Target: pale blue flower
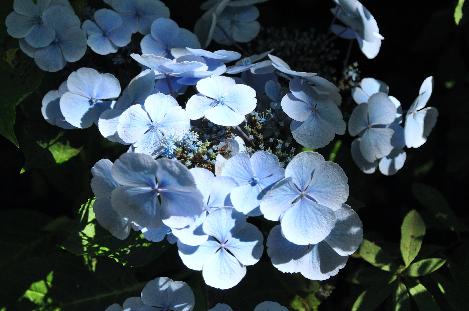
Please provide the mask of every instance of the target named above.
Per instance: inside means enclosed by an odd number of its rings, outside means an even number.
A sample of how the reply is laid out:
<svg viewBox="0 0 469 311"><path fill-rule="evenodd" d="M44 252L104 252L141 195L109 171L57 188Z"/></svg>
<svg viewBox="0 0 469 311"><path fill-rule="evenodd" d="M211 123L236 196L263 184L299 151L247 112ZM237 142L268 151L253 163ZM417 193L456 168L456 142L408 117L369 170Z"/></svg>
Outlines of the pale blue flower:
<svg viewBox="0 0 469 311"><path fill-rule="evenodd" d="M155 81L155 73L151 70L145 70L131 80L127 87L126 87L117 101L112 108L105 111L99 116L98 126L100 133L106 138L115 142L124 143L118 136L117 129L119 118L122 113L131 106L137 104L143 106L146 98L154 93Z"/></svg>
<svg viewBox="0 0 469 311"><path fill-rule="evenodd" d="M173 281L172 279L165 277L159 277L146 284L141 293L141 299L144 305L153 307L155 310L164 311L168 310L181 311L189 311L193 310L195 303L194 295L192 289L185 282L179 281Z"/></svg>
<svg viewBox="0 0 469 311"><path fill-rule="evenodd" d="M285 61L278 57L271 54L267 55L270 59L273 67L282 73L287 75L288 76L304 78L307 78L312 77L316 75L316 73L302 72L292 70L291 68Z"/></svg>
<svg viewBox="0 0 469 311"><path fill-rule="evenodd" d="M281 104L283 111L293 120L290 127L293 136L296 141L305 147L310 148L321 148L327 145L334 139L335 135L343 135L345 132L346 125L343 119L342 113L333 100L326 96L322 96L316 92L313 88L303 81L298 79L294 79L290 81L290 93L286 94L282 99Z"/></svg>
<svg viewBox="0 0 469 311"><path fill-rule="evenodd" d="M290 241L298 245L306 245L319 243L329 235L335 224L336 219L334 211L340 208L347 199L349 191L347 177L338 164L324 160L320 153L310 152L302 152L295 156L285 168L285 178L273 186L263 197L260 204L260 209L266 219L274 221L280 221L283 235Z"/></svg>
<svg viewBox="0 0 469 311"><path fill-rule="evenodd" d="M75 127L68 123L65 119L60 109L60 99L68 90L66 81L60 85L58 90L54 90L50 91L43 97L42 102L41 112L45 120L50 124L65 129L74 129Z"/></svg>
<svg viewBox="0 0 469 311"><path fill-rule="evenodd" d="M240 53L234 51L224 50L217 50L213 52L202 49L192 48L178 49L176 48L171 50L173 57L178 57L187 55L191 55L205 58L206 59L216 60L225 63L231 62L240 59L241 55Z"/></svg>
<svg viewBox="0 0 469 311"><path fill-rule="evenodd" d="M164 159L154 160L151 156L137 153L124 153L115 163L112 170L112 175L119 185L112 193L111 201L114 208L120 215L129 219L142 227L157 228L163 223L171 228L182 228L191 224L202 212L203 203L201 194L197 188L190 172L185 166L176 160Z"/></svg>
<svg viewBox="0 0 469 311"><path fill-rule="evenodd" d="M360 136L359 148L363 157L367 161L372 163L390 154L393 149L392 140L395 131L389 126L396 120L397 109L395 103L384 93L379 92L372 95L367 102L356 106L351 115L349 122L349 132L351 136Z"/></svg>
<svg viewBox="0 0 469 311"><path fill-rule="evenodd" d="M405 143L408 148L417 148L423 145L426 141L436 123L438 116L438 110L433 107L425 107L432 93L433 85L433 77L430 76L424 80L420 88L418 97L415 100L407 112L405 118L405 125L404 129L405 135Z"/></svg>
<svg viewBox="0 0 469 311"><path fill-rule="evenodd" d="M190 121L186 113L172 96L159 93L151 95L145 99L144 105L136 104L131 106L121 114L118 121L117 132L121 140L127 144L132 144L132 152L150 154L148 155L156 156L160 154L163 146L162 141L167 137L177 140L182 138L190 129Z"/></svg>
<svg viewBox="0 0 469 311"><path fill-rule="evenodd" d="M230 196L231 191L237 186L236 182L230 177L219 176L215 177L213 173L203 168L192 168L190 171L194 178L197 187L203 196L204 208L205 211L201 214L193 224L181 229L173 229L172 232L178 239L183 244L196 246L202 244L208 239L208 235L203 232L202 224L205 220L208 213L219 208L223 208L232 207Z"/></svg>
<svg viewBox="0 0 469 311"><path fill-rule="evenodd" d="M300 273L305 277L311 280L325 280L337 274L345 265L349 255L353 254L361 244L363 237L362 224L357 214L348 206L344 204L342 207L335 211L336 222L330 234L322 241L316 244L304 245L297 245L287 240L279 226L274 227L271 231L267 240L267 252L274 266L283 273Z"/></svg>
<svg viewBox="0 0 469 311"><path fill-rule="evenodd" d="M352 92L352 96L354 100L357 104L367 103L370 97L375 94L379 92L387 94L389 93L389 86L382 81L372 78L363 78L360 83L357 87L353 88Z"/></svg>
<svg viewBox="0 0 469 311"><path fill-rule="evenodd" d="M206 242L198 246L189 246L178 242L179 255L186 266L191 269L201 271L206 284L212 287L223 289L232 288L242 280L246 273L246 266L253 265L259 261L263 251L263 236L256 226L246 222L245 216L230 208L221 208L211 212L204 221L203 226L203 230L209 237Z"/></svg>
<svg viewBox="0 0 469 311"><path fill-rule="evenodd" d="M120 14L124 22L124 26L134 33L138 32L144 35L148 34L150 31L151 25L153 21L161 17L169 17L170 13L168 8L159 0L104 0L104 2L111 6L116 11Z"/></svg>
<svg viewBox="0 0 469 311"><path fill-rule="evenodd" d="M242 6L240 7L226 7L223 11L217 18L215 28L213 34L213 40L220 44L231 45L237 42L246 43L254 39L258 34L260 30L260 25L257 19L259 16L259 10L254 6Z"/></svg>
<svg viewBox="0 0 469 311"><path fill-rule="evenodd" d="M381 46L381 42L384 38L379 33L379 29L376 20L366 8L357 0L335 0L337 6L332 11L336 18L343 23L346 27L335 24L333 25L331 30L337 35L346 39L356 39L362 52L367 58L372 59L376 57L379 52Z"/></svg>
<svg viewBox="0 0 469 311"><path fill-rule="evenodd" d="M284 177L284 170L280 165L278 159L274 154L263 151L257 151L251 157L245 153L240 153L228 159L224 165L222 172L222 176L227 176L232 178L239 184L231 192L230 197L234 207L238 211L250 216L257 216L262 214L259 209L262 196L269 187Z"/></svg>
<svg viewBox="0 0 469 311"><path fill-rule="evenodd" d="M289 310L285 307L276 302L269 301L265 301L260 303L254 308L254 311L287 311Z"/></svg>
<svg viewBox="0 0 469 311"><path fill-rule="evenodd" d="M129 44L131 40L132 33L129 28L126 28L120 15L114 11L109 9L100 9L95 12L94 17L94 21L88 20L85 21L82 26L83 30L87 33L87 42L91 49L98 54L103 55L114 53L116 53L119 47L123 47Z"/></svg>
<svg viewBox="0 0 469 311"><path fill-rule="evenodd" d="M90 68L81 68L76 71L71 73L67 80L67 85L68 91L60 98L60 109L66 121L77 128L87 128L98 121L99 116L102 112L110 107L110 99L116 99L120 94L121 90L119 81L111 74L105 73L100 73L94 69Z"/></svg>
<svg viewBox="0 0 469 311"><path fill-rule="evenodd" d="M102 159L93 166L91 170L93 177L91 181L91 187L96 198L93 205L93 209L97 220L100 225L111 233L115 237L122 240L127 238L130 232L131 227L131 223L128 219L121 216L113 209L111 202L111 192L119 185L112 176L112 171L113 163L107 159Z"/></svg>
<svg viewBox="0 0 469 311"><path fill-rule="evenodd" d="M218 303L218 304L208 310L209 311L233 311L233 310L229 305L225 304Z"/></svg>
<svg viewBox="0 0 469 311"><path fill-rule="evenodd" d="M8 15L5 22L8 34L13 37L19 39L24 39L27 44L34 48L41 48L50 45L54 40L56 36L56 29L49 24L45 18L48 9L55 6L61 6L63 10L61 11L67 14L67 17L72 19L76 18L72 8L67 0L40 0L36 1L30 0L14 0L13 5L14 11Z"/></svg>
<svg viewBox="0 0 469 311"><path fill-rule="evenodd" d="M228 77L218 76L206 78L197 82L196 87L200 94L193 95L186 104L186 110L191 120L196 120L205 117L210 121L218 125L227 126L237 126L245 120L245 115L253 111L256 107L257 102L255 90L246 85L240 84L236 84L235 80Z"/></svg>
<svg viewBox="0 0 469 311"><path fill-rule="evenodd" d="M158 18L151 24L151 33L145 36L140 43L142 54L152 54L165 57L171 57L171 48L183 48L187 47L192 48L200 48L200 44L197 37L190 31L184 28L180 28L173 20L166 18Z"/></svg>

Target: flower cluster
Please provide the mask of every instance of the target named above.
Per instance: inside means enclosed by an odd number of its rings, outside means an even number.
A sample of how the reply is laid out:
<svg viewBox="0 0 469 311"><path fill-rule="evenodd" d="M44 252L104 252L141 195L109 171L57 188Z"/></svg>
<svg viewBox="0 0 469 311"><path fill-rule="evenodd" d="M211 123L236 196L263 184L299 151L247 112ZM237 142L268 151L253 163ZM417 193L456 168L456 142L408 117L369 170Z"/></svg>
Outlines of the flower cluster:
<svg viewBox="0 0 469 311"><path fill-rule="evenodd" d="M139 52L130 50L133 66L141 70L122 91L120 74L102 73L92 68L83 67L71 72L65 82L45 95L42 102L42 113L46 122L64 129L82 129L97 125L102 136L127 150L115 162L104 158L93 165L91 187L96 198L93 206L97 221L117 239L126 239L132 230L139 231L148 241L159 242L168 237L175 241L181 261L190 269L200 271L207 285L220 289L233 288L245 277L248 267L257 263L263 255L265 240L266 251L274 267L284 273L299 273L311 280L324 280L337 274L362 241L362 222L347 202L349 195L348 177L339 165L324 158L317 150L329 145L347 132L355 138L350 147L353 160L364 173L372 173L378 168L385 175L392 175L402 168L406 158L405 148L417 148L424 144L436 122L438 111L432 107L425 107L432 93L433 81L431 77L423 82L418 97L405 113L398 100L389 95L389 87L378 79L366 78L351 91L356 104L349 118L342 104L344 94L335 84L315 73L292 67L270 50L244 56L235 51L205 49L212 39L218 43L235 46L252 40L259 32L257 4L264 0L208 0L201 5L205 12L195 27L196 35L170 19L168 8L158 0L104 0L111 8L96 9L91 20L86 20L82 25L67 1L15 0L14 10L6 20L9 34L19 39L21 49L35 60L40 69L56 71L84 56L87 44L98 55L116 54L124 58L129 51L119 54L121 48L130 44L133 33L143 34ZM345 26L333 24L332 31L339 37L357 40L363 53L371 59L378 54L382 40L375 18L356 0L337 0L332 12ZM193 310L194 296L186 284L158 277L146 285L140 298L129 298L122 309L168 310ZM263 302L255 310L287 310L275 302ZM254 223L264 222L272 229L263 233ZM231 310L227 305L217 305L212 310ZM121 306L113 305L107 310L122 310Z"/></svg>

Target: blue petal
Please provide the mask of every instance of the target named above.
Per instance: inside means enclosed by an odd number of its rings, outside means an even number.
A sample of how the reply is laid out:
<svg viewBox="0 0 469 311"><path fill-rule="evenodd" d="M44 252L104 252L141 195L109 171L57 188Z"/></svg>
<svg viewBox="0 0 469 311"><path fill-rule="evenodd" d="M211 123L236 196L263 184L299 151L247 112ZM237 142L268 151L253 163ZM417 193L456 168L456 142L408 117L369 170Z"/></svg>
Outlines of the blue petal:
<svg viewBox="0 0 469 311"><path fill-rule="evenodd" d="M293 183L301 190L305 190L309 185L314 172L324 163L324 159L319 153L313 152L301 152L294 157L287 166L285 170L285 177L288 178L290 177Z"/></svg>
<svg viewBox="0 0 469 311"><path fill-rule="evenodd" d="M234 229L232 232L232 236L226 243L226 248L241 264L246 265L253 265L257 263L260 259L262 255L263 251L263 236L257 227L249 223L245 223L244 225Z"/></svg>
<svg viewBox="0 0 469 311"><path fill-rule="evenodd" d="M117 52L117 48L112 44L108 38L102 35L93 35L95 34L88 36L88 38L87 42L89 47L96 53L102 55L106 55L111 54Z"/></svg>
<svg viewBox="0 0 469 311"><path fill-rule="evenodd" d="M231 237L231 231L237 226L239 226L245 223L245 216L241 214L230 208L221 208L213 211L209 214L203 224L203 229L205 233L217 239L218 241L223 242L227 240Z"/></svg>
<svg viewBox="0 0 469 311"><path fill-rule="evenodd" d="M233 310L229 305L225 304L217 303L219 304L217 304L213 307L208 310L209 311L233 311Z"/></svg>
<svg viewBox="0 0 469 311"><path fill-rule="evenodd" d="M202 244L207 241L208 237L203 231L202 225L205 220L207 213L203 212L192 224L186 227L179 229L171 229L172 232L176 237L180 243L191 246L197 246Z"/></svg>
<svg viewBox="0 0 469 311"><path fill-rule="evenodd" d="M52 44L47 47L39 49L34 52L34 58L35 62L39 68L45 71L52 72L56 72L64 68L66 64L66 62L63 56L62 52L60 48L57 44Z"/></svg>
<svg viewBox="0 0 469 311"><path fill-rule="evenodd" d="M60 39L59 44L62 51L64 57L66 61L71 62L75 62L81 59L85 54L87 46L86 34L78 27L73 27L63 31L63 33L58 33L57 35Z"/></svg>
<svg viewBox="0 0 469 311"><path fill-rule="evenodd" d="M102 159L93 166L91 170L93 177L91 181L91 187L96 198L106 198L110 199L111 193L118 185L112 176L112 168L113 164L110 160L106 159Z"/></svg>
<svg viewBox="0 0 469 311"><path fill-rule="evenodd" d="M71 129L76 128L66 121L60 109L60 99L61 95L59 91L49 91L44 97L42 101L42 105L41 110L43 116L46 121L51 124L59 127L65 129Z"/></svg>
<svg viewBox="0 0 469 311"><path fill-rule="evenodd" d="M254 310L255 311L287 311L289 310L285 307L276 302L268 301L264 301L256 306Z"/></svg>
<svg viewBox="0 0 469 311"><path fill-rule="evenodd" d="M143 154L129 153L125 153L116 160L113 167L112 174L113 178L121 185L137 187L148 187L152 188L156 187L156 182L155 178L158 167L156 161L150 156Z"/></svg>
<svg viewBox="0 0 469 311"><path fill-rule="evenodd" d="M361 132L367 128L369 124L368 117L368 103L364 103L355 107L349 119L348 126L348 130L350 135L352 136L356 136L360 134Z"/></svg>
<svg viewBox="0 0 469 311"><path fill-rule="evenodd" d="M397 109L395 105L389 98L387 94L378 92L380 93L373 94L370 98L368 102L368 112L369 124L373 125L382 124L391 124L395 120Z"/></svg>
<svg viewBox="0 0 469 311"><path fill-rule="evenodd" d="M358 166L360 170L366 174L371 174L375 172L378 165L378 161L370 162L365 159L362 154L360 150L360 143L361 139L357 138L352 142L351 147L351 152L352 158L357 166Z"/></svg>
<svg viewBox="0 0 469 311"><path fill-rule="evenodd" d="M202 244L198 246L192 246L186 245L178 241L177 246L178 244L179 255L184 264L189 268L193 270L201 271L206 263L207 263L207 259L214 255L216 253L220 246L218 242L210 238Z"/></svg>
<svg viewBox="0 0 469 311"><path fill-rule="evenodd" d="M406 146L410 148L417 148L423 145L426 141L436 123L438 116L438 110L433 107L428 107L418 111L414 112L406 115L404 131L405 137Z"/></svg>
<svg viewBox="0 0 469 311"><path fill-rule="evenodd" d="M141 295L142 302L146 305L161 308L164 310L189 311L193 309L195 302L194 295L191 289L185 282L179 281L174 281L166 277L159 277L147 283L143 289Z"/></svg>
<svg viewBox="0 0 469 311"><path fill-rule="evenodd" d="M402 150L394 150L387 156L382 158L379 162L379 169L382 174L388 176L396 174L399 170L403 167L406 160L406 152Z"/></svg>
<svg viewBox="0 0 469 311"><path fill-rule="evenodd" d="M22 15L32 17L38 16L41 12L40 13L39 7L35 2L28 0L15 0L13 3L13 7L14 11Z"/></svg>
<svg viewBox="0 0 469 311"><path fill-rule="evenodd" d="M81 68L71 74L70 75L67 81L67 86L70 92L81 95L81 96L93 99L109 99L118 97L121 90L119 81L111 74L102 74L91 68Z"/></svg>
<svg viewBox="0 0 469 311"><path fill-rule="evenodd" d="M199 92L204 95L214 99L218 99L225 95L227 91L236 85L235 80L231 78L227 77L219 76L214 76L216 77L211 77L200 80L197 84L196 87Z"/></svg>
<svg viewBox="0 0 469 311"><path fill-rule="evenodd" d="M203 267L202 274L206 284L212 287L220 289L228 289L233 287L239 283L244 277L246 273L246 267L241 264L238 260L227 251L222 248L220 250L210 257L206 259L206 262Z"/></svg>
<svg viewBox="0 0 469 311"><path fill-rule="evenodd" d="M357 104L367 103L370 97L374 94L380 92L388 94L389 88L385 83L379 80L372 78L365 78L360 81L360 86L355 87L352 91L352 96L354 100Z"/></svg>
<svg viewBox="0 0 469 311"><path fill-rule="evenodd" d="M324 280L328 279L332 276L336 275L345 265L347 261L348 257L339 255L333 250L329 247L327 243L323 242L312 247L311 251L306 254L301 260L302 266L300 273L305 277L311 280Z"/></svg>
<svg viewBox="0 0 469 311"><path fill-rule="evenodd" d="M45 24L40 24L33 26L25 37L25 41L30 45L35 48L45 47L52 43L56 36L56 33L54 29Z"/></svg>
<svg viewBox="0 0 469 311"><path fill-rule="evenodd" d="M277 182L262 198L260 204L260 209L266 219L276 221L280 220L285 211L289 209L294 201L298 196L298 191L293 183L292 183L290 178Z"/></svg>
<svg viewBox="0 0 469 311"><path fill-rule="evenodd" d="M249 155L245 153L241 153L235 155L228 160L225 164L222 173L223 176L228 176L234 179L237 183L241 184L244 183L248 183L254 176L254 172L253 172Z"/></svg>
<svg viewBox="0 0 469 311"><path fill-rule="evenodd" d="M168 18L158 18L152 23L151 28L151 35L157 42L161 42L164 47L169 51L170 48L176 47L171 44L174 38L176 38L179 34L179 27L176 22Z"/></svg>
<svg viewBox="0 0 469 311"><path fill-rule="evenodd" d="M93 209L97 220L100 225L111 233L115 237L121 240L123 240L127 238L130 232L130 224L128 219L124 218L117 213L113 208L110 198L97 198L93 205Z"/></svg>
<svg viewBox="0 0 469 311"><path fill-rule="evenodd" d="M310 101L306 102L298 99L290 93L288 93L282 98L281 103L282 109L288 116L294 120L303 122L307 120L311 115L313 111L313 107Z"/></svg>
<svg viewBox="0 0 469 311"><path fill-rule="evenodd" d="M225 126L236 126L240 124L245 121L245 116L241 114L227 106L221 105L216 106L209 109L205 112L205 117L210 121L218 125Z"/></svg>
<svg viewBox="0 0 469 311"><path fill-rule="evenodd" d="M65 120L72 125L78 128L87 128L91 126L97 119L100 115L96 115L95 111L89 102L89 98L84 97L80 95L68 92L61 96L60 103L60 107L61 111L64 116Z"/></svg>
<svg viewBox="0 0 469 311"><path fill-rule="evenodd" d="M358 248L362 242L363 236L362 222L358 216L349 206L344 204L342 207L335 212L336 219L336 223L334 228L326 240L330 247L341 256L347 256L353 254Z"/></svg>
<svg viewBox="0 0 469 311"><path fill-rule="evenodd" d="M99 27L105 32L105 33L113 30L119 28L122 24L123 23L122 19L119 14L112 10L108 9L98 9L94 14L94 18Z"/></svg>
<svg viewBox="0 0 469 311"><path fill-rule="evenodd" d="M320 166L316 168L312 175L312 178L307 193L312 197L320 204L328 207L334 210L341 208L342 204L347 200L349 194L348 179L341 167L337 164L332 162L323 162Z"/></svg>
<svg viewBox="0 0 469 311"><path fill-rule="evenodd" d="M392 151L393 147L391 143L392 137L394 133L394 130L387 128L370 128L364 132L361 138L359 146L360 146L360 150L365 160L369 162L373 162L387 155Z"/></svg>
<svg viewBox="0 0 469 311"><path fill-rule="evenodd" d="M162 211L162 215L163 223L168 226L176 229L185 227L193 223L202 212L202 196L198 190L194 187L186 187L179 190L172 190L167 192L161 193Z"/></svg>

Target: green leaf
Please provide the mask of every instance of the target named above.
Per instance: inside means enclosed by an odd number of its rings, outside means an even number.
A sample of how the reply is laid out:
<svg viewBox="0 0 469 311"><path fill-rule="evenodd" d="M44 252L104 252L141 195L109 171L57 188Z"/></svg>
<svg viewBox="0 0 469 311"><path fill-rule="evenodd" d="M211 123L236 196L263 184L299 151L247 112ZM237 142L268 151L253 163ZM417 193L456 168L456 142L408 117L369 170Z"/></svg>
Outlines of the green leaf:
<svg viewBox="0 0 469 311"><path fill-rule="evenodd" d="M454 20L457 26L460 22L463 16L463 7L465 0L458 0L458 2L455 8L454 13Z"/></svg>
<svg viewBox="0 0 469 311"><path fill-rule="evenodd" d="M342 145L342 141L338 139L334 145L334 146L329 155L328 161L330 161L334 162L340 149Z"/></svg>
<svg viewBox="0 0 469 311"><path fill-rule="evenodd" d="M411 210L405 217L402 224L401 229L401 235L400 248L402 257L406 267L413 261L418 254L420 250L423 238L426 230L424 221L416 210Z"/></svg>
<svg viewBox="0 0 469 311"><path fill-rule="evenodd" d="M402 311L411 310L410 297L408 291L406 287L403 283L399 282L396 288L394 295L394 310L397 311Z"/></svg>
<svg viewBox="0 0 469 311"><path fill-rule="evenodd" d="M0 62L0 70L2 74L0 78L0 83L2 86L0 89L0 134L6 138L18 147L18 141L14 131L14 127L16 120L16 107L40 85L42 74L38 71L36 67L31 67L29 62L29 68L22 68L22 63L14 67L10 66L5 60L1 59Z"/></svg>
<svg viewBox="0 0 469 311"><path fill-rule="evenodd" d="M453 281L449 275L436 272L431 275L431 279L436 283L437 287L442 295L445 299L448 304L455 310L460 311L464 311L469 310L469 301L467 300L467 296L464 292L465 288L459 286Z"/></svg>
<svg viewBox="0 0 469 311"><path fill-rule="evenodd" d="M374 243L365 239L362 243L358 252L361 258L376 267L382 270L386 271L390 271L394 268L394 264L392 258L382 250L382 248Z"/></svg>
<svg viewBox="0 0 469 311"><path fill-rule="evenodd" d="M61 164L66 162L70 160L72 158L76 156L81 152L81 148L76 149L78 148L71 147L69 143L67 142L64 144L60 142L58 142L48 147L48 148L57 164Z"/></svg>
<svg viewBox="0 0 469 311"><path fill-rule="evenodd" d="M47 302L46 296L50 288L51 288L54 274L52 270L43 280L40 280L33 283L31 285L26 291L22 297L27 299L35 304L40 306L51 302Z"/></svg>
<svg viewBox="0 0 469 311"><path fill-rule="evenodd" d="M436 302L432 294L427 290L425 286L420 283L414 283L409 287L409 291L413 299L416 303L420 311L436 311L440 310L440 308Z"/></svg>
<svg viewBox="0 0 469 311"><path fill-rule="evenodd" d="M452 231L459 232L468 230L467 226L455 215L453 211L450 207L447 201L441 193L436 189L432 187L425 185L421 183L414 183L412 186L412 191L414 195L421 205L428 209L430 216L434 218L440 224L444 227Z"/></svg>
<svg viewBox="0 0 469 311"><path fill-rule="evenodd" d="M317 298L316 294L314 293L309 293L306 297L302 297L298 295L295 296L290 304L291 308L296 311L317 311L321 303L321 300Z"/></svg>
<svg viewBox="0 0 469 311"><path fill-rule="evenodd" d="M412 277L418 277L426 275L432 273L442 267L446 262L446 260L439 258L430 258L426 259L420 260L410 265L407 270L407 275L411 276Z"/></svg>
<svg viewBox="0 0 469 311"><path fill-rule="evenodd" d="M396 285L393 283L391 284L384 284L375 288L363 291L358 297L354 303L351 311L371 311L376 309L383 303L385 299L389 297L394 290Z"/></svg>

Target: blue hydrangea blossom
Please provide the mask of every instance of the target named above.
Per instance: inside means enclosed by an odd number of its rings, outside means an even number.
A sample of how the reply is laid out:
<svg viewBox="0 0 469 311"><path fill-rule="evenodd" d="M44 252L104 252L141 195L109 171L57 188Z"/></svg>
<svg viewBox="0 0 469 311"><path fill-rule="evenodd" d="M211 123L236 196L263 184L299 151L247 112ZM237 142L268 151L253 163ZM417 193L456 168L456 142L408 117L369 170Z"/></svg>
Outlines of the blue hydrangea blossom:
<svg viewBox="0 0 469 311"><path fill-rule="evenodd" d="M171 48L200 48L200 44L197 37L190 31L184 28L180 28L173 20L166 18L158 18L151 24L151 33L145 36L140 43L142 54L152 54L165 57L171 57Z"/></svg>
<svg viewBox="0 0 469 311"><path fill-rule="evenodd" d="M389 93L389 86L384 82L377 79L371 78L363 78L358 86L352 89L352 96L354 100L357 104L367 103L370 97L375 94L379 92L387 94Z"/></svg>
<svg viewBox="0 0 469 311"><path fill-rule="evenodd" d="M346 125L343 119L342 113L335 103L327 96L320 96L312 87L298 79L293 79L290 83L290 93L286 94L282 99L281 104L283 111L292 119L291 128L292 134L296 141L305 147L310 148L320 148L325 146L333 140L336 134L343 135L345 132Z"/></svg>
<svg viewBox="0 0 469 311"><path fill-rule="evenodd" d="M266 301L259 303L254 309L254 311L287 311L289 310L285 307L276 302L270 301Z"/></svg>
<svg viewBox="0 0 469 311"><path fill-rule="evenodd" d="M322 241L316 244L304 245L298 245L291 242L283 235L280 226L275 226L271 231L267 240L267 252L274 266L283 273L300 273L305 277L311 280L325 280L337 274L345 265L349 255L353 254L361 244L363 237L362 224L358 216L351 208L344 204L341 208L335 211L336 223L328 236Z"/></svg>
<svg viewBox="0 0 469 311"><path fill-rule="evenodd" d="M94 21L88 20L85 21L82 26L87 35L87 42L89 47L98 54L103 55L111 54L117 52L119 47L123 47L129 44L131 40L132 33L129 28L126 28L120 15L114 11L109 9L100 9L95 12L94 17Z"/></svg>
<svg viewBox="0 0 469 311"><path fill-rule="evenodd" d="M238 7L226 7L223 11L217 18L213 34L213 40L220 44L231 45L236 42L246 43L254 39L258 34L260 30L260 25L257 19L259 16L259 10L254 6L242 6Z"/></svg>
<svg viewBox="0 0 469 311"><path fill-rule="evenodd" d="M41 112L45 120L50 124L65 129L74 129L75 127L68 123L65 119L60 109L60 99L68 90L66 81L60 85L58 90L53 90L48 92L43 98L42 103Z"/></svg>
<svg viewBox="0 0 469 311"><path fill-rule="evenodd" d="M242 123L245 119L245 115L253 111L256 107L257 102L255 90L247 85L237 84L234 79L227 77L220 76L218 77L210 77L199 81L196 86L199 93L190 98L186 105L186 110L191 120L196 120L205 117L210 121L218 125L227 126L236 126Z"/></svg>
<svg viewBox="0 0 469 311"><path fill-rule="evenodd" d="M379 52L381 45L381 41L385 38L379 33L379 29L375 19L367 9L357 0L335 0L337 6L332 11L336 18L343 23L346 27L340 25L334 24L331 30L340 37L347 39L356 39L359 45L360 49L367 58L372 59L376 57Z"/></svg>
<svg viewBox="0 0 469 311"><path fill-rule="evenodd" d="M162 141L167 137L177 140L182 138L190 129L190 121L186 113L172 96L160 93L156 93L146 98L143 106L139 104L133 105L123 112L119 119L117 130L120 139L127 144L131 144L133 152L149 154L155 157L161 153L162 145Z"/></svg>
<svg viewBox="0 0 469 311"><path fill-rule="evenodd" d="M415 100L407 112L405 118L405 125L404 129L405 135L405 143L408 148L417 148L423 145L426 141L436 123L438 115L438 110L433 107L425 107L432 93L433 85L433 77L430 76L424 80L420 88L418 97Z"/></svg>
<svg viewBox="0 0 469 311"><path fill-rule="evenodd" d="M262 215L259 208L262 195L272 185L284 177L284 170L280 165L278 159L274 154L263 151L256 151L251 157L246 153L240 153L228 159L224 165L222 172L222 176L227 176L232 178L238 183L237 187L232 190L230 196L232 202L235 209L246 215L253 216Z"/></svg>
<svg viewBox="0 0 469 311"><path fill-rule="evenodd" d="M395 131L389 126L396 120L397 109L395 103L384 93L379 92L372 95L367 102L356 106L353 111L349 120L349 132L351 136L360 135L359 148L364 159L372 163L390 154L393 149L392 140Z"/></svg>
<svg viewBox="0 0 469 311"><path fill-rule="evenodd" d="M164 17L168 18L170 14L169 10L160 0L134 0L130 1L126 0L104 0L104 2L111 6L116 11L120 14L124 22L124 26L134 33L138 32L144 35L149 34L151 26L152 22L160 17Z"/></svg>
<svg viewBox="0 0 469 311"><path fill-rule="evenodd" d="M302 152L295 156L285 168L285 178L273 186L263 197L260 204L261 211L266 219L274 221L280 221L283 235L291 242L300 245L317 244L330 234L336 222L334 211L340 208L347 199L349 191L347 178L340 166L335 163L327 161L318 153L312 152Z"/></svg>
<svg viewBox="0 0 469 311"><path fill-rule="evenodd" d="M119 185L112 193L111 200L114 209L122 216L127 218L142 227L158 228L164 224L172 228L182 228L192 224L202 212L203 205L201 192L196 188L194 180L189 170L177 160L163 159L154 160L151 156L137 153L124 153L115 163L112 169L112 175Z"/></svg>
<svg viewBox="0 0 469 311"><path fill-rule="evenodd" d="M76 71L71 73L67 80L67 85L68 91L60 98L60 109L66 121L77 128L87 128L97 122L99 117L102 112L110 107L111 103L110 99L115 99L120 95L121 89L119 81L112 74L100 73L94 69L90 68L81 68Z"/></svg>
<svg viewBox="0 0 469 311"><path fill-rule="evenodd" d="M206 284L212 287L223 289L232 288L242 280L246 273L246 266L253 265L258 262L263 252L263 236L256 226L246 222L245 217L241 214L230 208L221 208L211 212L204 221L203 226L203 230L209 237L206 242L198 246L189 246L178 242L179 255L186 266L191 269L201 271Z"/></svg>

